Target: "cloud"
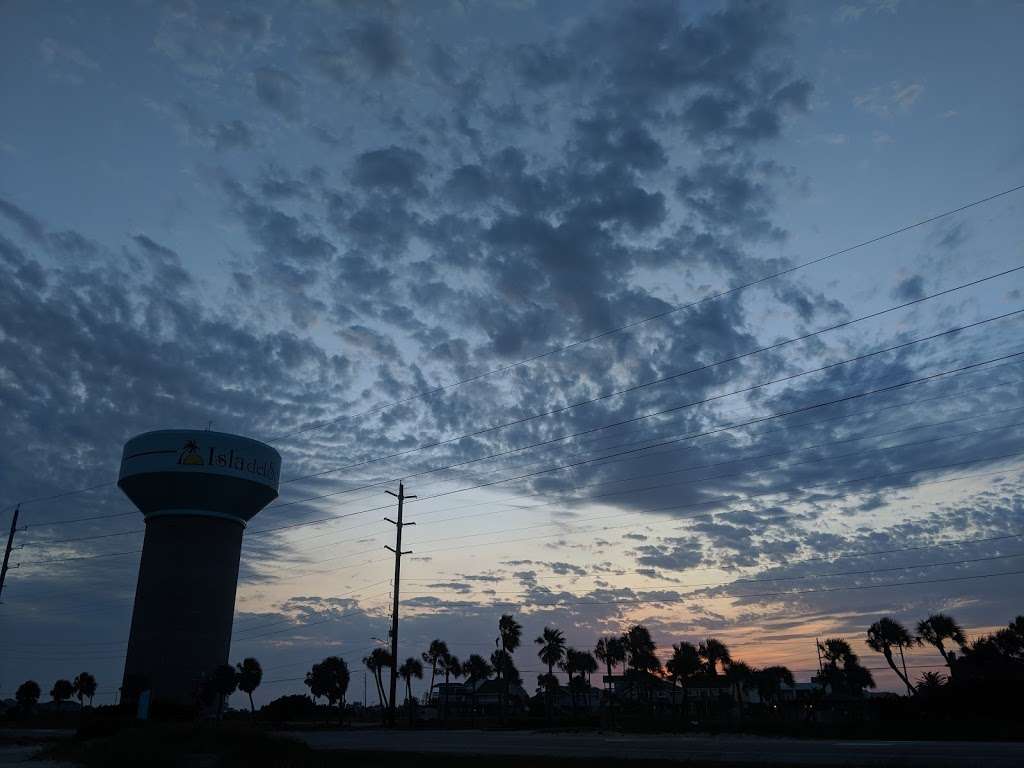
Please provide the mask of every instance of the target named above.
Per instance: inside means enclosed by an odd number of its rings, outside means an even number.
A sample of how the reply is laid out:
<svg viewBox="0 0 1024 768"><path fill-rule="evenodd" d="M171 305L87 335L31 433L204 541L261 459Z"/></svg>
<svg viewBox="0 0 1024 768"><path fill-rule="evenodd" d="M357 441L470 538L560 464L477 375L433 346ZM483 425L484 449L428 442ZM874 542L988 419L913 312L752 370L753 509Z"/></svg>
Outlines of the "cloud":
<svg viewBox="0 0 1024 768"><path fill-rule="evenodd" d="M247 123L237 119L225 121L210 122L195 108L183 102L178 102L175 106L176 111L191 136L197 140L219 151L226 151L234 149L247 149L252 147L254 142L252 133Z"/></svg>
<svg viewBox="0 0 1024 768"><path fill-rule="evenodd" d="M923 86L917 83L913 83L908 85L899 87L893 95L893 99L896 103L905 108L911 107L916 101L923 91Z"/></svg>
<svg viewBox="0 0 1024 768"><path fill-rule="evenodd" d="M923 276L918 274L906 277L895 286L892 291L893 298L903 302L917 300L925 295L924 286L924 280Z"/></svg>
<svg viewBox="0 0 1024 768"><path fill-rule="evenodd" d="M426 165L425 157L413 150L392 146L387 148L363 153L356 158L353 170L353 180L356 185L364 188L411 193L418 189L419 179Z"/></svg>
<svg viewBox="0 0 1024 768"><path fill-rule="evenodd" d="M700 541L696 538L688 537L668 539L656 545L651 544L640 546L635 549L636 561L639 565L665 569L669 570L680 571L700 565L704 560L704 556Z"/></svg>
<svg viewBox="0 0 1024 768"><path fill-rule="evenodd" d="M384 76L394 73L402 64L404 57L404 51L400 36L391 25L380 19L370 19L363 22L349 32L349 37L354 49L360 56L362 61L373 75Z"/></svg>
<svg viewBox="0 0 1024 768"><path fill-rule="evenodd" d="M47 37L41 40L39 46L40 54L44 62L57 77L79 86L84 82L83 73L95 73L101 70L100 64L93 58L80 49L70 44Z"/></svg>
<svg viewBox="0 0 1024 768"><path fill-rule="evenodd" d="M37 243L43 241L45 234L44 226L38 219L14 203L0 197L0 214L16 225L23 235Z"/></svg>
<svg viewBox="0 0 1024 768"><path fill-rule="evenodd" d="M882 118L888 119L894 117L894 111L897 107L901 113L909 112L924 90L924 86L919 83L903 83L899 81L892 81L886 86L877 86L864 93L854 97L853 102L856 107Z"/></svg>
<svg viewBox="0 0 1024 768"><path fill-rule="evenodd" d="M301 110L302 94L302 87L298 80L283 70L270 67L262 67L254 71L253 76L254 89L259 100L270 109L291 120L297 119Z"/></svg>

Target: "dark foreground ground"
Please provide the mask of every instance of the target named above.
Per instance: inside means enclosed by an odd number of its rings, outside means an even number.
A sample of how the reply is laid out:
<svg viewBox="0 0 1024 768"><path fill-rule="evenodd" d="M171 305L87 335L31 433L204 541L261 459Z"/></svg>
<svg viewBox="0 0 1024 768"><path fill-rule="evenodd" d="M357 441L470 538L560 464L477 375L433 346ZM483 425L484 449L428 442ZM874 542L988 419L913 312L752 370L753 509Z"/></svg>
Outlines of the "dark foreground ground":
<svg viewBox="0 0 1024 768"><path fill-rule="evenodd" d="M736 736L660 735L621 734L453 731L390 732L365 730L361 731L326 731L292 734L316 749L347 750L393 755L397 753L445 754L488 756L487 765L494 765L494 756L520 756L519 765L538 765L537 757L552 758L552 765L565 763L566 759L580 759L588 765L613 765L632 764L648 766L661 764L837 766L879 765L918 766L1024 766L1024 743L962 742L806 740Z"/></svg>
<svg viewBox="0 0 1024 768"><path fill-rule="evenodd" d="M178 768L435 768L503 768L527 766L542 768L603 768L620 765L650 768L685 765L697 768L716 766L898 766L902 768L956 766L1024 766L1024 742L961 742L804 740L742 736L646 735L603 733L547 733L523 731L390 731L374 729L326 730L272 734L252 728L208 725L150 725L79 738L68 732L23 734L0 730L0 767L43 768L47 766Z"/></svg>

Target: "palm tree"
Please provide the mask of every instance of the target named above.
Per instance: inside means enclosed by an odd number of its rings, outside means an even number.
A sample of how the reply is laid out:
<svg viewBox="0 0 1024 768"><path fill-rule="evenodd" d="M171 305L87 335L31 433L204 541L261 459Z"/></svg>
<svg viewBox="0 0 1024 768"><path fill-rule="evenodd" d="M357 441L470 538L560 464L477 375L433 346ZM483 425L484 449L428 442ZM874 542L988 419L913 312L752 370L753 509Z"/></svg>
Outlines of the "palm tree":
<svg viewBox="0 0 1024 768"><path fill-rule="evenodd" d="M226 664L215 668L209 680L210 692L217 697L217 720L221 719L225 700L237 689L238 677L235 668L230 665Z"/></svg>
<svg viewBox="0 0 1024 768"><path fill-rule="evenodd" d="M339 723L342 722L345 708L345 697L350 681L350 675L347 663L342 658L335 656L329 656L319 663L313 665L310 671L306 674L305 683L314 699L322 696L327 698L330 707L339 702Z"/></svg>
<svg viewBox="0 0 1024 768"><path fill-rule="evenodd" d="M916 692L909 679L907 674L903 648L921 644L921 640L913 636L897 621L888 617L884 617L871 625L867 631L867 645L873 650L883 654L888 664L904 683L909 695L913 696ZM901 672L895 663L892 652L893 645L899 649L903 668Z"/></svg>
<svg viewBox="0 0 1024 768"><path fill-rule="evenodd" d="M382 673L385 668L390 669L391 665L391 655L385 648L374 648L367 657L363 658L363 663L369 671L373 674L377 689L379 701L382 711L386 710L388 706L388 698L386 694L382 680Z"/></svg>
<svg viewBox="0 0 1024 768"><path fill-rule="evenodd" d="M614 717L614 709L612 705L613 689L612 676L614 667L621 663L625 664L626 654L625 648L621 637L609 636L598 639L595 649L595 657L606 665L607 675L607 698L609 705L609 710Z"/></svg>
<svg viewBox="0 0 1024 768"><path fill-rule="evenodd" d="M875 688L875 682L870 671L860 665L858 657L847 641L840 638L830 638L817 643L822 662L821 673L812 680L824 685L829 686L833 693L846 693L857 696L861 695L866 688Z"/></svg>
<svg viewBox="0 0 1024 768"><path fill-rule="evenodd" d="M655 653L656 647L647 628L642 625L634 625L621 637L626 654L627 671L631 673L635 685L644 687L650 697L651 691L649 684L651 675L661 672L661 664Z"/></svg>
<svg viewBox="0 0 1024 768"><path fill-rule="evenodd" d="M732 688L739 715L742 716L743 704L743 693L751 688L753 684L753 671L745 662L731 660L725 668L724 674Z"/></svg>
<svg viewBox="0 0 1024 768"><path fill-rule="evenodd" d="M445 676L445 692L443 708L443 718L447 719L450 688L450 678L453 677L457 679L462 676L462 666L458 658L450 653L446 653L444 657L440 660L441 667Z"/></svg>
<svg viewBox="0 0 1024 768"><path fill-rule="evenodd" d="M621 637L609 636L599 639L595 647L594 654L598 660L606 665L607 675L611 679L614 667L619 664L625 662L626 654L624 645Z"/></svg>
<svg viewBox="0 0 1024 768"><path fill-rule="evenodd" d="M795 682L793 674L787 667L775 665L759 669L754 672L754 683L757 688L759 696L764 703L776 704L783 684L793 688Z"/></svg>
<svg viewBox="0 0 1024 768"><path fill-rule="evenodd" d="M541 646L538 656L542 662L547 665L549 678L554 678L553 671L555 666L560 664L565 656L566 646L566 641L561 630L550 627L545 627L541 635L536 638L534 643ZM552 713L552 706L550 685L545 685L545 696L546 710L549 720Z"/></svg>
<svg viewBox="0 0 1024 768"><path fill-rule="evenodd" d="M60 703L71 698L74 692L72 682L65 679L58 679L51 690L50 694L57 706L58 713L60 710Z"/></svg>
<svg viewBox="0 0 1024 768"><path fill-rule="evenodd" d="M703 668L698 648L691 643L683 641L673 646L673 655L666 664L666 668L674 687L677 681L681 684L683 692L683 701L682 712L685 719L688 708L688 685L690 680L698 674Z"/></svg>
<svg viewBox="0 0 1024 768"><path fill-rule="evenodd" d="M921 675L916 686L917 692L926 696L932 696L939 692L946 684L947 678L939 672L929 671Z"/></svg>
<svg viewBox="0 0 1024 768"><path fill-rule="evenodd" d="M37 682L29 680L22 683L17 689L15 698L24 713L29 714L38 701L41 695L41 689Z"/></svg>
<svg viewBox="0 0 1024 768"><path fill-rule="evenodd" d="M699 644L698 653L705 663L705 669L707 673L714 676L718 675L718 668L721 664L724 673L726 667L732 662L730 653L726 645L722 642L714 638L709 637Z"/></svg>
<svg viewBox="0 0 1024 768"><path fill-rule="evenodd" d="M261 684L262 678L262 669L258 660L252 657L248 657L236 665L236 670L238 677L238 689L244 692L248 695L250 702L251 714L255 714L254 704L252 694L255 689Z"/></svg>
<svg viewBox="0 0 1024 768"><path fill-rule="evenodd" d="M922 641L934 646L940 653L953 675L953 663L957 655L951 650L947 652L944 645L944 641L953 641L962 652L966 644L966 636L960 625L951 617L942 613L936 613L919 622L917 626L917 631Z"/></svg>
<svg viewBox="0 0 1024 768"><path fill-rule="evenodd" d="M508 657L509 662L511 662L511 655L519 646L521 642L522 627L511 614L503 614L499 621L499 634L500 648ZM510 682L507 675L502 674L504 670L499 668L497 672L498 679L502 681L501 706L501 717L504 722Z"/></svg>
<svg viewBox="0 0 1024 768"><path fill-rule="evenodd" d="M577 663L581 676L585 675L587 686L591 687L591 675L599 669L597 662L593 655L590 651L583 650L579 652Z"/></svg>
<svg viewBox="0 0 1024 768"><path fill-rule="evenodd" d="M430 644L427 651L422 654L422 661L426 664L430 665L431 671L430 686L427 695L428 703L434 689L436 675L444 656L448 654L448 648L446 643L439 639L434 639Z"/></svg>
<svg viewBox="0 0 1024 768"><path fill-rule="evenodd" d="M477 698L477 684L487 679L493 674L493 670L489 662L484 658L477 654L472 654L469 658L463 665L463 674L471 688L472 707L471 720L475 721L476 706Z"/></svg>
<svg viewBox="0 0 1024 768"><path fill-rule="evenodd" d="M97 684L95 677L87 672L82 672L74 678L72 682L74 695L77 697L80 703L80 708L84 709L84 699L88 698L91 706L93 698L96 692Z"/></svg>
<svg viewBox="0 0 1024 768"><path fill-rule="evenodd" d="M577 693L587 689L587 677L597 672L597 662L589 650L578 650L574 648L565 648L565 658L558 667L569 677L569 693L572 703L572 713L575 714L577 698Z"/></svg>
<svg viewBox="0 0 1024 768"><path fill-rule="evenodd" d="M559 662L559 668L568 675L568 687L570 692L572 712L575 716L576 710L576 686L574 683L574 677L580 671L581 655L579 651L571 647L567 647L564 656L563 660Z"/></svg>
<svg viewBox="0 0 1024 768"><path fill-rule="evenodd" d="M414 657L408 657L405 662L401 665L398 671L399 676L405 681L407 697L406 695L406 702L409 709L409 713L410 725L414 722L415 703L412 697L411 684L411 678L422 679L424 672L422 663Z"/></svg>
<svg viewBox="0 0 1024 768"><path fill-rule="evenodd" d="M655 654L656 646L652 639L648 630L642 625L634 625L621 638L624 648L629 668L637 672L655 672L660 671L660 663Z"/></svg>

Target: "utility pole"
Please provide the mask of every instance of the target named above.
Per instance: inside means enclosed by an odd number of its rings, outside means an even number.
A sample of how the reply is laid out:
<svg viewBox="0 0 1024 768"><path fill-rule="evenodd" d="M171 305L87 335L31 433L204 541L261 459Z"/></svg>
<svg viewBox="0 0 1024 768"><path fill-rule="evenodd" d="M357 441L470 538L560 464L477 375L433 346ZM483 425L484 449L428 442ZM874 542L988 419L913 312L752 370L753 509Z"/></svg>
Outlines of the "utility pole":
<svg viewBox="0 0 1024 768"><path fill-rule="evenodd" d="M388 716L389 724L394 726L396 722L396 705L398 662L398 628L399 606L400 567L402 555L412 553L401 549L402 533L403 527L416 524L403 522L403 508L405 499L415 499L415 495L406 496L404 492L404 484L400 482L398 494L389 490L385 492L397 498L398 504L397 521L385 517L385 521L389 522L396 526L396 544L394 548L385 545L395 556L395 566L393 596L393 606L391 634L391 661L390 694L388 703L389 711Z"/></svg>
<svg viewBox="0 0 1024 768"><path fill-rule="evenodd" d="M14 537L17 530L17 524L20 508L19 504L15 509L13 515L3 560L2 569L0 569L0 596L1 598L6 575L9 568L9 560L12 549Z"/></svg>

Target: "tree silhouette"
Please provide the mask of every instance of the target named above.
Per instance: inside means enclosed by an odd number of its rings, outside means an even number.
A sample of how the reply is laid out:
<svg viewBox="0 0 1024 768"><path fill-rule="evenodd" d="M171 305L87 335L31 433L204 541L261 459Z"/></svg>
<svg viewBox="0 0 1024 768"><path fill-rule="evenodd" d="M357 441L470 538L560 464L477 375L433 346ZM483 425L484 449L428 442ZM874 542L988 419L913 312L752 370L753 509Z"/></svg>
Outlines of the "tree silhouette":
<svg viewBox="0 0 1024 768"><path fill-rule="evenodd" d="M339 723L343 721L345 698L350 681L350 673L346 661L338 656L329 656L319 663L314 665L307 674L304 681L314 699L322 697L327 698L329 704L332 708L335 703L339 703Z"/></svg>
<svg viewBox="0 0 1024 768"><path fill-rule="evenodd" d="M250 703L251 713L255 714L252 692L261 684L262 678L262 669L258 660L252 657L247 657L241 662L237 664L236 669L238 680L238 689L244 692L248 695Z"/></svg>
<svg viewBox="0 0 1024 768"><path fill-rule="evenodd" d="M462 667L463 674L471 688L471 719L475 720L476 707L477 701L477 690L478 684L489 678L493 673L493 669L488 661L478 654L472 654Z"/></svg>
<svg viewBox="0 0 1024 768"><path fill-rule="evenodd" d="M462 666L460 660L455 656L447 652L441 660L441 668L445 676L445 692L443 708L443 716L446 720L448 713L450 686L450 678L454 677L457 679L462 676Z"/></svg>
<svg viewBox="0 0 1024 768"><path fill-rule="evenodd" d="M608 681L606 694L612 718L614 718L613 685L611 679L614 667L619 664L624 664L626 659L626 651L621 637L609 636L599 639L595 647L595 655L597 659L606 665Z"/></svg>
<svg viewBox="0 0 1024 768"><path fill-rule="evenodd" d="M1000 651L1007 657L1019 661L1024 660L1024 615L1015 618L1007 627L996 632L993 639Z"/></svg>
<svg viewBox="0 0 1024 768"><path fill-rule="evenodd" d="M74 687L70 680L62 679L58 679L51 690L50 694L53 700L57 705L58 712L62 702L70 699L74 693Z"/></svg>
<svg viewBox="0 0 1024 768"><path fill-rule="evenodd" d="M501 702L500 706L502 719L504 720L509 692L510 681L507 676L503 674L504 668L511 664L511 655L519 646L521 642L522 627L511 614L503 614L499 620L499 636L500 648L508 657L508 661L495 668L498 678L501 683Z"/></svg>
<svg viewBox="0 0 1024 768"><path fill-rule="evenodd" d="M575 684L575 675L579 673L581 669L581 652L571 647L566 647L564 657L559 663L559 668L567 674L573 715L576 711L576 694L579 686Z"/></svg>
<svg viewBox="0 0 1024 768"><path fill-rule="evenodd" d="M234 666L225 664L215 668L208 680L209 694L216 697L217 703L217 719L222 718L224 702L238 687L238 676Z"/></svg>
<svg viewBox="0 0 1024 768"><path fill-rule="evenodd" d="M642 625L634 625L621 637L626 654L627 666L635 672L644 672L655 673L660 671L660 663L655 654L656 647L647 628Z"/></svg>
<svg viewBox="0 0 1024 768"><path fill-rule="evenodd" d="M931 671L921 674L916 685L917 692L925 696L933 696L940 692L947 682L947 678L939 672Z"/></svg>
<svg viewBox="0 0 1024 768"><path fill-rule="evenodd" d="M423 663L430 665L431 672L430 685L427 695L428 703L434 690L436 676L440 665L445 655L448 655L448 648L446 643L439 639L434 639L430 644L427 651L422 653L422 659Z"/></svg>
<svg viewBox="0 0 1024 768"><path fill-rule="evenodd" d="M87 672L82 672L74 678L72 683L74 695L77 697L80 703L80 708L84 709L84 699L88 698L92 707L92 701L97 689L97 683L95 677L91 674Z"/></svg>
<svg viewBox="0 0 1024 768"><path fill-rule="evenodd" d="M699 655L704 661L706 672L711 675L719 675L718 668L721 664L724 673L726 667L731 663L731 655L726 645L722 642L714 638L710 637L700 643L698 650Z"/></svg>
<svg viewBox="0 0 1024 768"><path fill-rule="evenodd" d="M703 664L699 654L698 648L691 643L684 641L673 645L673 655L666 664L666 670L674 686L677 682L681 685L683 693L682 713L685 718L688 708L688 689L690 680L702 671Z"/></svg>
<svg viewBox="0 0 1024 768"><path fill-rule="evenodd" d="M756 670L753 674L755 686L762 701L769 704L777 705L782 685L794 686L795 682L793 674L787 667L775 665Z"/></svg>
<svg viewBox="0 0 1024 768"><path fill-rule="evenodd" d="M644 688L651 698L651 677L661 672L661 664L655 653L656 646L645 626L639 624L630 627L622 637L627 659L627 673L633 679L634 684Z"/></svg>
<svg viewBox="0 0 1024 768"><path fill-rule="evenodd" d="M860 665L858 656L852 649L848 642L840 638L830 638L818 643L818 649L821 655L822 663L821 671L813 680L828 687L833 694L846 694L854 696L861 696L866 688L875 688L875 682L870 671Z"/></svg>
<svg viewBox="0 0 1024 768"><path fill-rule="evenodd" d="M731 687L737 710L741 717L743 710L743 694L755 685L754 673L750 666L741 661L730 660L724 671L724 675Z"/></svg>
<svg viewBox="0 0 1024 768"><path fill-rule="evenodd" d="M30 713L37 703L41 695L41 690L39 684L33 680L29 680L22 683L17 690L15 696L17 702L25 714Z"/></svg>
<svg viewBox="0 0 1024 768"><path fill-rule="evenodd" d="M596 660L591 652L586 650L579 651L579 655L577 665L581 674L586 676L586 682L587 686L591 686L591 677L593 673L597 671L599 667Z"/></svg>
<svg viewBox="0 0 1024 768"><path fill-rule="evenodd" d="M561 630L550 627L545 627L541 635L536 638L534 643L541 646L538 655L543 664L547 664L549 680L541 686L545 689L546 712L550 720L552 712L552 698L553 694L551 680L555 680L553 670L556 665L560 665L565 656L566 648L566 641Z"/></svg>
<svg viewBox="0 0 1024 768"><path fill-rule="evenodd" d="M388 705L388 697L385 692L384 686L382 680L382 673L385 668L390 669L392 658L390 653L385 648L374 648L367 657L363 658L363 663L366 667L373 675L377 688L379 702L382 710L387 709Z"/></svg>
<svg viewBox="0 0 1024 768"><path fill-rule="evenodd" d="M414 657L408 657L398 669L399 677L404 680L406 688L406 704L409 710L410 725L414 723L415 702L412 696L411 683L412 678L423 679L424 671L422 663Z"/></svg>
<svg viewBox="0 0 1024 768"><path fill-rule="evenodd" d="M947 651L944 645L945 640L953 642L962 652L966 644L966 637L961 627L953 618L942 613L936 613L918 623L917 630L921 640L935 647L943 658L953 675L953 665L956 655L952 650Z"/></svg>
<svg viewBox="0 0 1024 768"><path fill-rule="evenodd" d="M888 664L904 683L910 696L915 695L916 691L912 685L907 674L903 648L921 644L921 640L913 636L897 621L888 617L884 617L871 625L867 631L867 645L876 652L882 653ZM896 666L892 652L893 647L898 648L901 655L902 671Z"/></svg>

